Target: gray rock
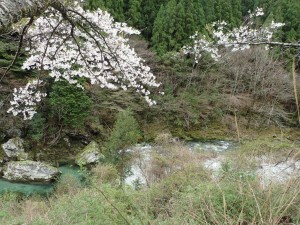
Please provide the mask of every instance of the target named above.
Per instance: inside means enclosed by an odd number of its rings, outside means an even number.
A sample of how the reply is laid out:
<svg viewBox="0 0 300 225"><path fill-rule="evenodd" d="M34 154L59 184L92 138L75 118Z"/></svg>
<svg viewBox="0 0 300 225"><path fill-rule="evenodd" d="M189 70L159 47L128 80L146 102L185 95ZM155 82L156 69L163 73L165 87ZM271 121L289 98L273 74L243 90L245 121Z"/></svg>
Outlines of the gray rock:
<svg viewBox="0 0 300 225"><path fill-rule="evenodd" d="M97 163L102 159L105 157L100 153L100 148L98 144L94 141L91 141L82 151L82 152L77 155L76 160L76 164L78 164L80 166L85 166L89 164L92 164Z"/></svg>
<svg viewBox="0 0 300 225"><path fill-rule="evenodd" d="M4 176L2 177L4 178L11 181L22 182L50 182L58 178L61 173L58 169L45 163L26 160L28 161L13 161L9 162L4 166L3 171Z"/></svg>
<svg viewBox="0 0 300 225"><path fill-rule="evenodd" d="M7 143L2 144L2 148L8 158L11 158L18 157L19 154L24 153L23 142L23 140L22 139L17 137L18 138L13 138L6 142Z"/></svg>
<svg viewBox="0 0 300 225"><path fill-rule="evenodd" d="M6 136L9 138L17 137L21 137L22 135L22 131L20 129L16 128L11 128L6 131Z"/></svg>

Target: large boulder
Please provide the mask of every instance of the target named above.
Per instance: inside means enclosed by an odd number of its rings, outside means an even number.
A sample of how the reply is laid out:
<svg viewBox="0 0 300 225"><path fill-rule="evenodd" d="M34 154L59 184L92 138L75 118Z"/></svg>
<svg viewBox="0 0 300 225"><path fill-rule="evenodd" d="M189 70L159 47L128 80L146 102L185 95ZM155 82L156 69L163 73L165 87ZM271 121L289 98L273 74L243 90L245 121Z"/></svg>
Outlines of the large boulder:
<svg viewBox="0 0 300 225"><path fill-rule="evenodd" d="M78 164L80 166L86 166L86 165L98 163L100 160L104 158L104 157L100 152L100 148L98 144L94 141L91 141L82 151L82 152L77 155L76 160L76 164Z"/></svg>
<svg viewBox="0 0 300 225"><path fill-rule="evenodd" d="M27 160L28 161L13 161L9 162L4 166L3 171L3 178L4 178L11 181L20 182L50 182L58 178L61 173L58 169L45 163Z"/></svg>
<svg viewBox="0 0 300 225"><path fill-rule="evenodd" d="M5 143L1 145L3 150L5 154L8 158L17 158L19 155L24 153L23 140L21 138L17 137L9 140Z"/></svg>

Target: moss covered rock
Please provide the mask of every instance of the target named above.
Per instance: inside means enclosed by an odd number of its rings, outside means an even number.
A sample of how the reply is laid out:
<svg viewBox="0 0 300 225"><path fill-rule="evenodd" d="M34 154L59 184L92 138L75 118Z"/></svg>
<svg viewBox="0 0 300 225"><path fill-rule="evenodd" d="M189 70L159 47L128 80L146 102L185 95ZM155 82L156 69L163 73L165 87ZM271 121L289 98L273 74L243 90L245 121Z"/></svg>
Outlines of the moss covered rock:
<svg viewBox="0 0 300 225"><path fill-rule="evenodd" d="M5 143L1 145L2 148L5 154L8 158L16 158L22 153L24 153L24 149L23 145L24 141L21 138L17 137L18 138L13 138L9 140Z"/></svg>
<svg viewBox="0 0 300 225"><path fill-rule="evenodd" d="M80 166L86 166L86 165L98 163L100 160L104 158L104 157L100 152L100 148L98 144L94 141L92 141L77 155L76 160L76 164L78 164Z"/></svg>
<svg viewBox="0 0 300 225"><path fill-rule="evenodd" d="M27 160L25 161L13 161L9 162L4 166L3 171L4 176L2 177L4 178L11 181L20 182L50 182L56 179L61 173L58 169L45 163Z"/></svg>

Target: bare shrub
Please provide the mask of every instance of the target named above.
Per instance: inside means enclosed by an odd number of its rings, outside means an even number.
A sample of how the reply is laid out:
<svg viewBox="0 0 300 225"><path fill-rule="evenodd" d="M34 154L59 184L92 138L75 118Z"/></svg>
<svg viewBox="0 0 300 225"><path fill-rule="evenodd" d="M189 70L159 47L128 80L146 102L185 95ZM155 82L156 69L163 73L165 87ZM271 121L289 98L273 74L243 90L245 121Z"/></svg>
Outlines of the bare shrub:
<svg viewBox="0 0 300 225"><path fill-rule="evenodd" d="M284 69L284 65L280 62L274 59L270 53L259 47L245 51L225 54L223 63L221 66L222 75L223 93L228 96L228 108L231 112L233 110L242 113L247 113L252 120L262 119L258 124L268 124L272 123L279 124L283 122L291 122L290 109L285 107L289 105L293 105L293 87L292 80L288 72Z"/></svg>
<svg viewBox="0 0 300 225"><path fill-rule="evenodd" d="M93 176L93 181L97 184L101 184L106 183L115 184L119 183L119 177L117 169L112 165L97 165L91 169L91 172Z"/></svg>
<svg viewBox="0 0 300 225"><path fill-rule="evenodd" d="M66 174L59 180L55 187L55 194L59 196L66 194L68 194L72 195L78 193L82 187L80 182L77 178L72 175L68 174Z"/></svg>
<svg viewBox="0 0 300 225"><path fill-rule="evenodd" d="M30 198L21 203L23 204L21 206L22 210L22 214L24 217L25 224L32 224L33 221L38 217L45 215L48 209L47 203L45 200L41 199Z"/></svg>
<svg viewBox="0 0 300 225"><path fill-rule="evenodd" d="M169 176L178 171L182 171L186 170L191 167L201 167L200 165L201 155L194 152L193 153L181 142L167 133L162 133L155 138L156 145L152 151L151 150L149 161L144 162L143 169L144 175L147 181L148 185L159 181Z"/></svg>

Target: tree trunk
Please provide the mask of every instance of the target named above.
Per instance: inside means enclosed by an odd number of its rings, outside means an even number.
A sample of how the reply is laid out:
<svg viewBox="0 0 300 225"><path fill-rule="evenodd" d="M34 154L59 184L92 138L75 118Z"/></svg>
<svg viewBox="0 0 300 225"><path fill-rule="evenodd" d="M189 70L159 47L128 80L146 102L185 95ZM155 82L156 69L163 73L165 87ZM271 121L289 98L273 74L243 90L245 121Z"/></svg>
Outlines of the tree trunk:
<svg viewBox="0 0 300 225"><path fill-rule="evenodd" d="M1 33L12 24L21 20L22 18L35 16L41 14L50 4L54 2L55 1L47 0L0 0L0 33Z"/></svg>

